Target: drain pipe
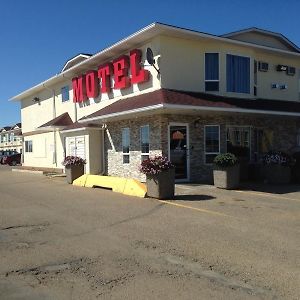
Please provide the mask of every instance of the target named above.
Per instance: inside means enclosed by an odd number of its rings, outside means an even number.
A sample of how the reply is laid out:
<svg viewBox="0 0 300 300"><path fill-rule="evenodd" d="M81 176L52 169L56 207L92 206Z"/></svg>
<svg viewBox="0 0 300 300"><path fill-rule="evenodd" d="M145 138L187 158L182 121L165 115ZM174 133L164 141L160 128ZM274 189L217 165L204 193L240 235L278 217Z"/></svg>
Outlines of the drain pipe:
<svg viewBox="0 0 300 300"><path fill-rule="evenodd" d="M74 103L74 122L77 122L78 120L77 104L75 101ZM63 78L65 78L71 81L72 81L72 78L68 77L63 74Z"/></svg>
<svg viewBox="0 0 300 300"><path fill-rule="evenodd" d="M102 169L100 173L102 175L106 174L105 173L105 168L106 170L105 165L105 134L107 126L108 125L104 124L103 123L101 132L102 136L101 140L102 146Z"/></svg>
<svg viewBox="0 0 300 300"><path fill-rule="evenodd" d="M56 131L57 130L53 129L53 137L54 143L53 160L53 165L54 163L57 168L57 144ZM43 87L48 90L52 93L53 103L53 119L56 118L56 106L55 99L56 95L55 94L55 90L53 89L51 89L44 84L43 83Z"/></svg>

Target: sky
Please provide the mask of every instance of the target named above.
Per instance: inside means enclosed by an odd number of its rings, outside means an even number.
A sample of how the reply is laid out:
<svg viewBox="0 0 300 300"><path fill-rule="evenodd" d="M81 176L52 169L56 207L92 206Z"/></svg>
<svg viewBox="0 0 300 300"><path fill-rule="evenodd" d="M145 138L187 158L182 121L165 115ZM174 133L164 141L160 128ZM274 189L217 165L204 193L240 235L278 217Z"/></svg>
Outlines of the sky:
<svg viewBox="0 0 300 300"><path fill-rule="evenodd" d="M0 127L11 125L20 121L20 103L8 101L10 98L60 72L66 61L79 53L96 53L125 37L154 22L160 22L218 35L253 26L281 33L300 47L300 0L216 0L212 1L196 0L141 0L137 1L129 0L53 0L49 1L35 0L2 0L0 5Z"/></svg>

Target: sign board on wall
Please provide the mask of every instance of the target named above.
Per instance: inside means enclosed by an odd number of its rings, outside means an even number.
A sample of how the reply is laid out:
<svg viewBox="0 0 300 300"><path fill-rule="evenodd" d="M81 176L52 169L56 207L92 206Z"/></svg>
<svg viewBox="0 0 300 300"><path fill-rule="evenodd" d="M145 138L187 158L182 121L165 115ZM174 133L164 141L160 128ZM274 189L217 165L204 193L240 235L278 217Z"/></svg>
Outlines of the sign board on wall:
<svg viewBox="0 0 300 300"><path fill-rule="evenodd" d="M98 67L98 70L91 70L84 74L72 79L73 93L73 102L81 102L85 101L89 98L97 98L100 93L110 93L112 89L124 89L130 87L132 84L141 83L148 81L150 76L150 72L144 69L141 65L142 52L138 49L135 49L130 52L129 56L123 55L111 62L105 64ZM111 78L114 77L114 85L111 87ZM130 69L131 76L128 74Z"/></svg>

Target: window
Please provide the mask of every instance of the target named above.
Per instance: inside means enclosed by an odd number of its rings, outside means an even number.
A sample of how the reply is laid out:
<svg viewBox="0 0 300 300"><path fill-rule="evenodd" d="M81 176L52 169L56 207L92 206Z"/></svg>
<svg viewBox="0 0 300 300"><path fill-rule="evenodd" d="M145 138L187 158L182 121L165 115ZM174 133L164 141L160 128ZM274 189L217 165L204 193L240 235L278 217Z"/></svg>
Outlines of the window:
<svg viewBox="0 0 300 300"><path fill-rule="evenodd" d="M149 125L144 125L146 126L141 126L140 131L141 150L141 159L142 161L148 159L149 157Z"/></svg>
<svg viewBox="0 0 300 300"><path fill-rule="evenodd" d="M237 127L233 127L231 126L227 128L227 152L229 152L234 154L239 158L245 158L249 159L250 157L250 127L242 127L244 126Z"/></svg>
<svg viewBox="0 0 300 300"><path fill-rule="evenodd" d="M25 141L25 152L33 152L33 149L32 142L30 139L29 141Z"/></svg>
<svg viewBox="0 0 300 300"><path fill-rule="evenodd" d="M62 103L63 102L69 101L69 86L65 86L61 88L62 99Z"/></svg>
<svg viewBox="0 0 300 300"><path fill-rule="evenodd" d="M205 163L208 164L212 164L214 159L220 152L220 126L218 125L208 125L206 126L205 127Z"/></svg>
<svg viewBox="0 0 300 300"><path fill-rule="evenodd" d="M130 162L130 153L129 155L130 147L130 129L128 128L123 128L122 131L122 144L123 160L123 164L126 164Z"/></svg>
<svg viewBox="0 0 300 300"><path fill-rule="evenodd" d="M219 91L219 54L217 53L205 53L205 91Z"/></svg>
<svg viewBox="0 0 300 300"><path fill-rule="evenodd" d="M250 93L250 58L246 57L239 56L227 54L227 67L226 71L227 79L227 92L246 93Z"/></svg>

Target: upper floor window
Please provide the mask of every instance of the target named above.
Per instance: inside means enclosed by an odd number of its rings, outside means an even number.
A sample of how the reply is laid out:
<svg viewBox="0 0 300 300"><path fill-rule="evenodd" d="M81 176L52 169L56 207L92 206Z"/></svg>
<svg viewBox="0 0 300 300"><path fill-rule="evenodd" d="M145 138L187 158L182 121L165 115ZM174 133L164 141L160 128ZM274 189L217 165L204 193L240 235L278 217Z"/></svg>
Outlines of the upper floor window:
<svg viewBox="0 0 300 300"><path fill-rule="evenodd" d="M62 100L62 102L69 101L69 86L65 86L61 88Z"/></svg>
<svg viewBox="0 0 300 300"><path fill-rule="evenodd" d="M25 152L33 152L33 149L32 140L28 140L30 141L25 141Z"/></svg>
<svg viewBox="0 0 300 300"><path fill-rule="evenodd" d="M227 67L226 71L227 81L227 92L246 93L250 93L250 59L249 57L245 57L234 55L227 54Z"/></svg>
<svg viewBox="0 0 300 300"><path fill-rule="evenodd" d="M149 158L149 125L144 125L146 126L141 126L140 131L141 151L141 159L142 161Z"/></svg>
<svg viewBox="0 0 300 300"><path fill-rule="evenodd" d="M128 128L123 128L122 131L122 145L123 159L123 163L129 163L130 161L130 129Z"/></svg>
<svg viewBox="0 0 300 300"><path fill-rule="evenodd" d="M219 91L219 54L217 53L205 53L205 91Z"/></svg>

